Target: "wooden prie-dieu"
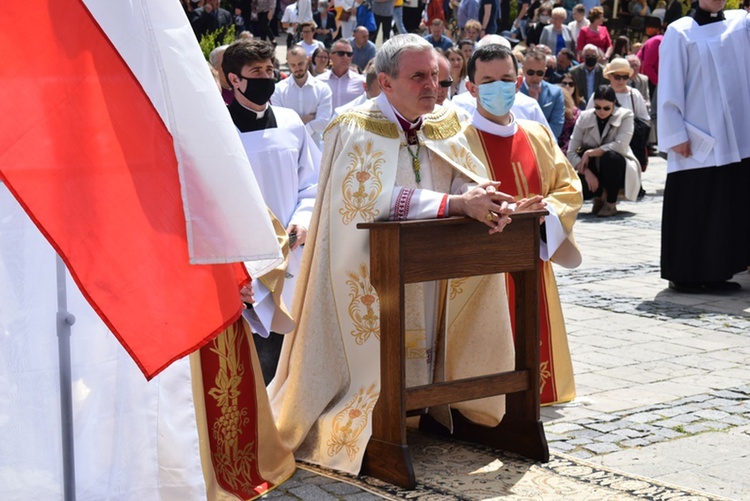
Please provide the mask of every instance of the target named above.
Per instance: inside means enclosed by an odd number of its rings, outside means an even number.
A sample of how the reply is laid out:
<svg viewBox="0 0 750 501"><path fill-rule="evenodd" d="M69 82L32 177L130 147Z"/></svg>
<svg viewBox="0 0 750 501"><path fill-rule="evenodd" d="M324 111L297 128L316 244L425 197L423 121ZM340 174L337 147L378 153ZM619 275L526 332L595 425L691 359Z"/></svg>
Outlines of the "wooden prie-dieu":
<svg viewBox="0 0 750 501"><path fill-rule="evenodd" d="M365 453L362 472L403 487L415 488L416 480L407 440L406 418L408 412L435 406L506 394L506 415L498 426L490 428L472 423L453 411L455 438L518 453L529 458L545 462L549 459L548 447L540 417L540 396L538 306L540 219L547 211L516 213L502 233L489 235L487 226L472 219L464 218L359 224L357 228L370 230L371 280L378 293L380 305L380 351L381 385L380 395L373 412L372 435ZM404 296L405 284L496 273L510 273L515 285L516 352L515 371L405 388L405 325ZM506 297L498 297L498 301L507 301Z"/></svg>

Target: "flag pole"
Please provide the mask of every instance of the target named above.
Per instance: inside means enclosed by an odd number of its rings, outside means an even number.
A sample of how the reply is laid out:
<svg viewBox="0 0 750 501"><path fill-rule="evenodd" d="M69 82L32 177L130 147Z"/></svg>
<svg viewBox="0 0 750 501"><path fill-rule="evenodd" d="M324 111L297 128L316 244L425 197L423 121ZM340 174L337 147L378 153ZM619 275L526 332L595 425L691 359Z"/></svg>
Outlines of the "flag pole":
<svg viewBox="0 0 750 501"><path fill-rule="evenodd" d="M75 468L72 399L71 354L70 343L71 327L75 322L75 317L67 311L66 278L66 267L60 256L56 255L57 294L58 305L57 322L61 413L63 469L63 488L65 501L75 501L76 497L75 482Z"/></svg>

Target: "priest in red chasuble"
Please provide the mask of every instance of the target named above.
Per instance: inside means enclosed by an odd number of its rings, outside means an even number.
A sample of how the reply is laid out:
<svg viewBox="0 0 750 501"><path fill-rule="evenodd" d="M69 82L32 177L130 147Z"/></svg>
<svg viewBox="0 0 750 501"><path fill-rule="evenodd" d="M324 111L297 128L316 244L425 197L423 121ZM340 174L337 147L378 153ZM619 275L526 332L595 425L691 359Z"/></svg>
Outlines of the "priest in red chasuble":
<svg viewBox="0 0 750 501"><path fill-rule="evenodd" d="M582 259L573 237L573 225L582 204L581 182L548 129L536 122L515 119L510 110L523 77L518 75L516 58L508 49L500 45L488 45L476 50L468 65L469 81L466 87L477 100L477 108L465 133L473 153L485 163L494 179L501 182L501 189L518 200L541 194L549 214L543 221L540 254L542 261L540 291L540 337L541 403L548 404L570 401L575 397L574 378L562 311L551 262L570 268L578 267ZM514 297L512 279L508 276L508 290L511 316L514 311Z"/></svg>

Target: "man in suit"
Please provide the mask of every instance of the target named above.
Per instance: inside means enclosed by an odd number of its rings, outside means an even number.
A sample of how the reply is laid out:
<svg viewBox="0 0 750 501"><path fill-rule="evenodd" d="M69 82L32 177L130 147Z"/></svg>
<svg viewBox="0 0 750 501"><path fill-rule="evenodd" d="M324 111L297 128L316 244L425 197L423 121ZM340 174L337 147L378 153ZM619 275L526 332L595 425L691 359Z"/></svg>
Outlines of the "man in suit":
<svg viewBox="0 0 750 501"><path fill-rule="evenodd" d="M326 48L330 48L337 34L336 17L335 11L329 10L329 3L325 0L321 0L318 5L318 11L313 14L313 20L317 26L314 38L324 43Z"/></svg>
<svg viewBox="0 0 750 501"><path fill-rule="evenodd" d="M579 94L586 102L596 89L601 85L607 85L608 81L604 78L603 73L604 67L598 62L601 55L599 48L592 44L588 44L584 46L582 53L584 64L580 64L572 69L570 73L574 80Z"/></svg>
<svg viewBox="0 0 750 501"><path fill-rule="evenodd" d="M191 24L196 36L199 40L206 34L217 30L221 28L225 28L234 24L234 20L229 11L219 7L219 0L207 0L203 6L193 11L191 20Z"/></svg>
<svg viewBox="0 0 750 501"><path fill-rule="evenodd" d="M523 72L524 80L520 90L524 94L537 100L556 139L562 131L564 120L564 100L561 88L543 80L546 70L546 55L536 51L528 51L523 63Z"/></svg>

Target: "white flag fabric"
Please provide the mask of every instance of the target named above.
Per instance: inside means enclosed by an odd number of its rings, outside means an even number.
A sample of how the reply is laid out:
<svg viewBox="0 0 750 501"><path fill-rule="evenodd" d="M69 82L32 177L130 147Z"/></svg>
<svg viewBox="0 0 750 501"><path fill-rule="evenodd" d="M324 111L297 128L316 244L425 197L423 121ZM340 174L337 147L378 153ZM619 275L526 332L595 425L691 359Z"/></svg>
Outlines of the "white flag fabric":
<svg viewBox="0 0 750 501"><path fill-rule="evenodd" d="M71 338L76 488L77 500L193 500L206 498L199 449L188 359L178 360L150 382L146 381L137 366L91 308L68 275L66 284L68 309L75 317ZM0 498L4 501L63 499L63 479L61 425L58 367L56 256L54 251L4 186L0 182L0 437Z"/></svg>

